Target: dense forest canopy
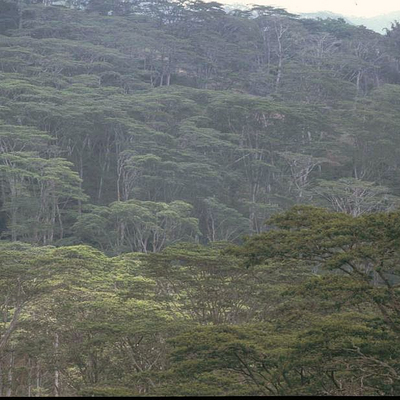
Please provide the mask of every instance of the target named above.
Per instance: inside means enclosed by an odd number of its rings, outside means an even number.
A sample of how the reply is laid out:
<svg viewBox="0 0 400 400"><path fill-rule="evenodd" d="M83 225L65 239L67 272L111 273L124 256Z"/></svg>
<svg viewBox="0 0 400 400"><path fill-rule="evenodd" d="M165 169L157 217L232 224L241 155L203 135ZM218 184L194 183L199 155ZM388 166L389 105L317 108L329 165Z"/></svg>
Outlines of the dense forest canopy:
<svg viewBox="0 0 400 400"><path fill-rule="evenodd" d="M400 25L396 20L384 35L339 19L308 19L272 6L254 5L238 9L200 0L44 0L0 0L0 396L265 395L394 395L400 393L400 211Z"/></svg>

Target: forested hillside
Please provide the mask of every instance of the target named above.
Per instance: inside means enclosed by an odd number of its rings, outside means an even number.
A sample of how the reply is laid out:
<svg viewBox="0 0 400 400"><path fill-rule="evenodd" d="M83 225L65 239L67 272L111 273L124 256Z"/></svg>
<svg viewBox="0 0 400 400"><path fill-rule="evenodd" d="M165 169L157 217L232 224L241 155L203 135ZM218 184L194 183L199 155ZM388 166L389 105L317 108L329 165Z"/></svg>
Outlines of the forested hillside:
<svg viewBox="0 0 400 400"><path fill-rule="evenodd" d="M385 35L335 19L308 19L268 5L233 11L216 2L174 0L0 0L0 396L275 395L394 395L400 393L400 211L400 25L396 21Z"/></svg>

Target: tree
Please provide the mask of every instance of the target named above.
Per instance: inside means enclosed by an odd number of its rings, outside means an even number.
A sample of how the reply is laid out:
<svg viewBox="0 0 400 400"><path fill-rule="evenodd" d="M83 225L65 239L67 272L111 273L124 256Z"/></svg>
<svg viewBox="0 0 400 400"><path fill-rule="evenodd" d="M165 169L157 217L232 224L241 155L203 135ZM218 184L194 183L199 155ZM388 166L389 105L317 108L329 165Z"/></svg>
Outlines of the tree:
<svg viewBox="0 0 400 400"><path fill-rule="evenodd" d="M207 231L208 235L207 236L208 240L212 242L217 241L232 241L242 236L247 230L249 221L234 209L229 208L223 204L219 203L215 198L206 198L204 202L206 206L206 210L207 216L206 215Z"/></svg>
<svg viewBox="0 0 400 400"><path fill-rule="evenodd" d="M90 214L82 214L78 219L73 228L77 237L100 245L100 247L118 253L125 250L144 252L158 252L168 245L183 239L193 239L194 235L199 235L198 220L190 216L192 207L185 202L177 201L169 203L129 200L129 201L112 203L109 208L101 207L95 207Z"/></svg>
<svg viewBox="0 0 400 400"><path fill-rule="evenodd" d="M398 203L396 196L391 195L388 188L376 185L372 182L363 181L352 178L340 178L337 182L327 181L318 181L318 185L310 190L313 194L325 200L335 211L348 213L355 217L365 213L384 211L390 211L394 209Z"/></svg>
<svg viewBox="0 0 400 400"><path fill-rule="evenodd" d="M1 309L2 317L0 328L0 345L1 395L12 396L15 388L15 368L17 364L16 359L18 350L15 343L16 338L16 334L28 309L36 303L42 294L51 290L50 280L53 272L43 265L34 266L34 258L46 253L49 249L44 247L35 249L21 243L13 243L15 244L2 245L0 250L1 264L1 271L0 288L2 295ZM7 382L3 378L7 372Z"/></svg>
<svg viewBox="0 0 400 400"><path fill-rule="evenodd" d="M365 297L380 315L387 327L395 333L400 332L399 321L398 279L399 273L397 266L399 254L398 252L399 212L373 214L354 217L347 214L330 212L326 210L303 206L298 206L287 212L270 219L269 224L278 228L249 239L243 248L237 250L237 254L243 256L247 264L257 264L266 262L270 260L303 261L314 267L347 275L349 280L362 288Z"/></svg>

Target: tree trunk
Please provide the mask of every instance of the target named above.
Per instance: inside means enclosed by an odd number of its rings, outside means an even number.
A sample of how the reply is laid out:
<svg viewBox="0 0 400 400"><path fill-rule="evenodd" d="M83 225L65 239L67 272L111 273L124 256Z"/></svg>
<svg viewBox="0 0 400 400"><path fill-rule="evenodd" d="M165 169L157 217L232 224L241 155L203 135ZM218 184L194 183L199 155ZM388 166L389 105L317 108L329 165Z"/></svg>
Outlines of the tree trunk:
<svg viewBox="0 0 400 400"><path fill-rule="evenodd" d="M55 351L55 361L54 382L54 396L56 397L60 397L60 384L59 363L59 336L57 332L55 335L54 347Z"/></svg>
<svg viewBox="0 0 400 400"><path fill-rule="evenodd" d="M11 352L9 365L8 376L7 382L8 380L8 385L7 390L6 397L12 397L12 389L13 381L14 363L14 350L12 347Z"/></svg>
<svg viewBox="0 0 400 400"><path fill-rule="evenodd" d="M22 15L23 13L23 8L22 4L23 4L22 0L17 0L18 18L18 29L20 30L22 29L23 21Z"/></svg>

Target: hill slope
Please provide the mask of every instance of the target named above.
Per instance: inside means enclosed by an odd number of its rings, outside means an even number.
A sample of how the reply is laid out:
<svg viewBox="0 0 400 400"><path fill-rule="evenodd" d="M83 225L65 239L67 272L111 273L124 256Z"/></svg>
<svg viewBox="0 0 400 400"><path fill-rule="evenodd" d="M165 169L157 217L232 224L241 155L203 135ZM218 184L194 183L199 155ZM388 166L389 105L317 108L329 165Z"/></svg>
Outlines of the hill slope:
<svg viewBox="0 0 400 400"><path fill-rule="evenodd" d="M344 210L355 215L368 211L392 209L400 192L397 167L399 71L397 56L399 27L384 37L364 28L352 26L343 21L303 19L271 7L256 7L251 14L243 11L224 12L222 5L197 1L183 6L177 3L152 2L126 4L115 2L113 6L100 2L81 3L86 9L25 4L19 13L15 4L2 0L8 25L0 39L0 118L2 197L1 231L4 238L40 244L91 244L113 254L128 251L158 251L166 245L181 240L201 241L238 240L245 234L262 232L264 219L297 203L317 204Z"/></svg>

